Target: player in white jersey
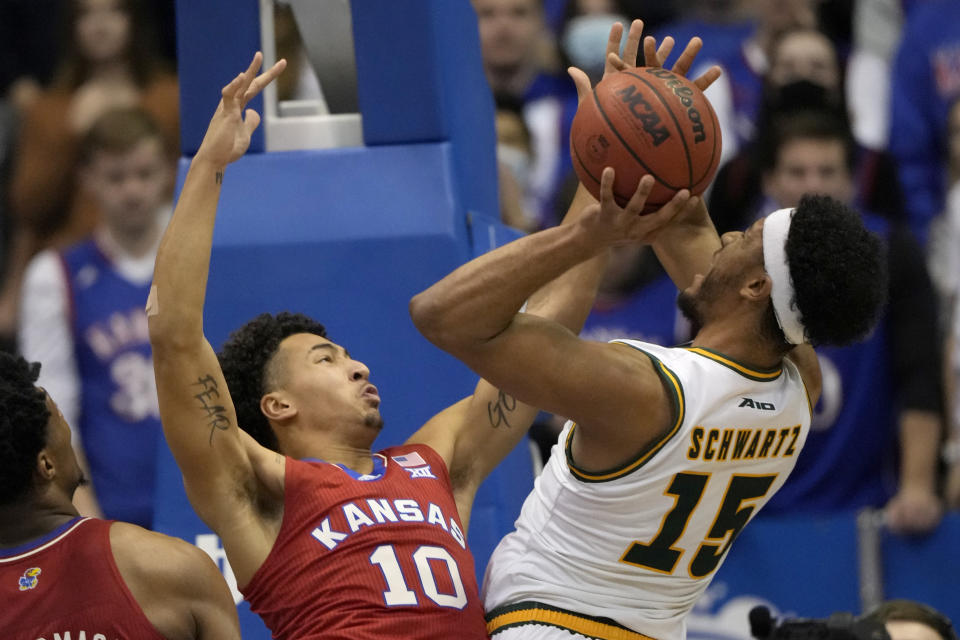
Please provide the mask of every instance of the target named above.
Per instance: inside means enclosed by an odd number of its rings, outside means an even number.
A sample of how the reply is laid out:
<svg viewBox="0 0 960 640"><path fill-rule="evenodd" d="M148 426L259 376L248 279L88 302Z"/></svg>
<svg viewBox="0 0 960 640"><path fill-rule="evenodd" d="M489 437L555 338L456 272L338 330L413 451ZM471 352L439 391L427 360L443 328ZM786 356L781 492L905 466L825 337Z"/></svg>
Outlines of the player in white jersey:
<svg viewBox="0 0 960 640"><path fill-rule="evenodd" d="M495 640L684 638L684 618L721 563L736 536L786 479L802 446L820 390L820 371L811 344L845 344L866 335L878 317L886 284L880 241L864 228L859 214L826 197L806 197L796 208L776 211L744 231L718 236L700 199L681 191L672 205L641 216L653 179L645 176L625 209L613 202L611 167L602 174L601 201L576 223L532 234L475 259L414 298L410 310L416 325L431 341L461 359L479 374L531 405L571 418L523 509L515 532L506 537L491 558L484 587L489 631ZM622 243L650 243L680 291L680 306L700 328L690 348L666 348L630 341L598 343L581 340L555 323L518 312L527 296L565 271ZM573 71L581 98L591 90L585 74ZM644 44L647 61L662 60L649 37Z"/></svg>

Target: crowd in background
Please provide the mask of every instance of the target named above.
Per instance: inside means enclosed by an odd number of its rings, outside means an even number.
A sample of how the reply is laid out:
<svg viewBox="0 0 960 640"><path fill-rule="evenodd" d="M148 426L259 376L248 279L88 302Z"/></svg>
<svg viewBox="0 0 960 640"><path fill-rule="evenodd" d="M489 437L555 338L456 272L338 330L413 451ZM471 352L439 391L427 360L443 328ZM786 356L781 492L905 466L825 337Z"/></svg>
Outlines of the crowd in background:
<svg viewBox="0 0 960 640"><path fill-rule="evenodd" d="M861 345L820 351L825 393L815 409L814 429L789 481L766 509L766 514L885 508L892 529L918 534L936 527L945 509L960 507L960 312L960 0L475 0L485 70L495 104L502 219L526 233L556 224L577 186L566 145L578 98L564 68L575 64L597 80L603 71L602 51L612 22L643 18L648 35L675 37L679 49L694 35L704 40L697 68L719 63L725 75L707 91L723 132L723 164L705 199L720 232L743 228L772 209L795 206L804 192L824 193L856 206L872 229L886 238L890 268L889 303L880 327ZM3 348L44 363L41 380L71 423L91 486L77 498L83 512L152 525L152 458L161 437L143 305L160 236L169 216L179 139L173 0L7 0L0 5L0 334ZM691 329L675 310L676 291L650 249L624 246L614 255L583 335L600 341L623 336L672 346L690 339ZM547 455L560 419L545 416L532 433ZM297 79L309 74L305 57L299 57ZM285 34L296 26L281 20Z"/></svg>

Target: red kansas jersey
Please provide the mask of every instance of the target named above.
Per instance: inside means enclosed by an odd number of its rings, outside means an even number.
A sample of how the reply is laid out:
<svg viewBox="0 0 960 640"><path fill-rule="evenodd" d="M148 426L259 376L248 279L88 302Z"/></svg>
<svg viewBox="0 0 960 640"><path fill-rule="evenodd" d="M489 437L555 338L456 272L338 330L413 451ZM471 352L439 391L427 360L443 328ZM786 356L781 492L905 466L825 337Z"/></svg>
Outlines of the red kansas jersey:
<svg viewBox="0 0 960 640"><path fill-rule="evenodd" d="M85 638L89 640L162 639L145 615L124 582L115 563L109 539L110 521L79 517L30 544L12 549L0 549L0 629L4 638L15 640L35 640L39 638Z"/></svg>
<svg viewBox="0 0 960 640"><path fill-rule="evenodd" d="M316 460L286 460L284 512L280 533L268 557L243 591L253 611L260 615L275 638L375 640L398 638L416 640L457 638L466 640L487 638L482 607L475 578L473 560L466 543L444 460L427 445L392 447L374 455L374 471L364 476L342 467Z"/></svg>

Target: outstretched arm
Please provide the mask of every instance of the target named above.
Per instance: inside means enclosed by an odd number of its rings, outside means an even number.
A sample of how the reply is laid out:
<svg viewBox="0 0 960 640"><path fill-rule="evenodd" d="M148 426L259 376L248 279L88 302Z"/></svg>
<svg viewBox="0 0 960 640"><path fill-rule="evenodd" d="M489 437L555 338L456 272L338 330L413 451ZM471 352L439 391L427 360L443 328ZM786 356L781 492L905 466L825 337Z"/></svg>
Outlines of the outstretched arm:
<svg viewBox="0 0 960 640"><path fill-rule="evenodd" d="M447 457L462 520L467 521L475 492L481 482L523 437L539 409L518 401L515 397L482 379L472 396L438 414L411 438L410 442L426 442L441 451L449 451ZM525 314L553 321L575 334L580 331L593 304L610 253L603 249L595 256L571 268L539 289L526 300ZM630 27L622 59L619 55L624 26L618 23L612 25L606 48L607 59L605 73L614 73L628 66L635 66L642 36L643 22L636 19ZM561 226L575 225L591 205L597 205L596 199L580 184ZM687 50L688 57L694 56L699 46L699 40ZM580 93L581 99L589 93L589 80L586 90Z"/></svg>
<svg viewBox="0 0 960 640"><path fill-rule="evenodd" d="M244 154L260 117L252 110L244 111L245 105L284 69L283 61L257 77L262 57L258 52L248 69L223 88L221 101L191 164L173 216L159 248L147 310L161 416L165 437L182 473L188 497L200 517L223 537L227 551L254 548L254 554L235 553L230 556L239 580L251 575L272 544L260 528L251 527L241 536L236 525L242 517L256 523L252 505L257 498L253 464L240 436L233 405L214 351L203 335L202 316L216 210L226 166ZM254 555L248 567L243 560Z"/></svg>

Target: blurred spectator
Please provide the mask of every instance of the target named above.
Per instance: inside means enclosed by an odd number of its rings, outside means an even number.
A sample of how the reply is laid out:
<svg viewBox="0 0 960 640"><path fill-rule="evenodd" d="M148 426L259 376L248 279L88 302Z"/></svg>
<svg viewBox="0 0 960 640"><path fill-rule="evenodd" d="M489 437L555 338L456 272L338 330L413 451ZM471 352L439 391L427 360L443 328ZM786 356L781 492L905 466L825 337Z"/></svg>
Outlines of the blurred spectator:
<svg viewBox="0 0 960 640"><path fill-rule="evenodd" d="M139 0L72 0L66 4L65 49L51 87L40 95L25 113L13 163L10 190L10 207L14 228L3 287L0 291L0 336L11 336L15 330L20 281L26 264L35 251L48 246L59 246L76 240L90 231L96 223L96 207L76 186L75 172L78 144L97 117L112 107L139 105L151 113L161 128L167 148L175 152L179 147L178 92L176 77L164 69L163 59L158 56L147 24L143 19Z"/></svg>
<svg viewBox="0 0 960 640"><path fill-rule="evenodd" d="M572 100L575 110L576 94L572 81L559 66L556 45L544 23L542 0L472 0L477 13L483 62L488 80L494 95L510 96L521 101L525 122L531 133L533 152L533 163L530 170L531 213L540 221L547 211L562 174L560 166L564 159L568 142L562 137L561 124Z"/></svg>
<svg viewBox="0 0 960 640"><path fill-rule="evenodd" d="M886 506L887 525L899 533L925 532L938 525L942 508L937 493L937 473L941 426L940 348L937 337L935 298L921 251L906 227L864 210L865 225L886 239L889 264L889 303L880 323L867 340L848 347L817 348L823 379L823 391L815 410L811 431L789 479L765 507L765 514L817 512ZM849 204L854 196L852 139L844 123L829 112L798 113L778 121L770 163L763 176L763 190L768 200L765 210L796 206L804 193L826 194ZM897 455L899 434L899 474Z"/></svg>
<svg viewBox="0 0 960 640"><path fill-rule="evenodd" d="M676 0L676 20L650 28L659 43L665 36L672 36L677 43L685 43L695 36L700 37L703 43L697 68L705 68L718 59L726 58L729 52L736 52L755 30L755 23L751 9L751 0ZM678 46L664 64L670 68L681 50Z"/></svg>
<svg viewBox="0 0 960 640"><path fill-rule="evenodd" d="M768 71L771 48L782 32L799 27L814 28L817 24L816 0L757 0L753 3L756 21L752 33L734 50L727 51L712 61L701 55L699 65L719 64L723 69L723 76L705 92L716 112L721 127L723 142L722 163L729 159L745 144L753 138L755 131L754 125L761 102L763 79Z"/></svg>
<svg viewBox="0 0 960 640"><path fill-rule="evenodd" d="M849 128L849 119L842 88L842 74L837 53L831 40L817 29L796 28L783 32L775 41L770 50L770 66L765 79L761 102L756 119L755 137L720 169L713 183L709 197L711 214L728 228L742 228L755 218L762 203L760 176L770 161L768 150L775 120L789 114L806 110L830 110ZM900 220L904 216L902 195L899 190L895 163L888 153L857 145L854 158L855 205L892 219Z"/></svg>
<svg viewBox="0 0 960 640"><path fill-rule="evenodd" d="M517 229L527 232L535 231L539 222L532 211L536 204L531 201L530 188L530 171L533 160L533 152L531 136L523 117L522 104L515 97L495 96L496 111L495 116L495 127L497 142L497 148L499 194L502 222Z"/></svg>
<svg viewBox="0 0 960 640"><path fill-rule="evenodd" d="M943 309L946 313L942 314L945 326L949 326L955 298L960 286L960 95L953 102L948 112L947 133L947 179L948 187L944 210L931 221L928 248L928 256L931 275L941 300Z"/></svg>
<svg viewBox="0 0 960 640"><path fill-rule="evenodd" d="M883 623L889 635L891 640L957 640L957 635L952 623L946 616L932 607L916 601L903 599L888 600L869 613L864 617Z"/></svg>
<svg viewBox="0 0 960 640"><path fill-rule="evenodd" d="M31 260L24 279L19 338L21 353L32 361L42 359L45 365L39 381L58 405L69 425L75 429L74 446L92 485L79 489L75 502L82 513L132 522L148 528L152 526L155 461L160 425L145 309L157 247L169 215L173 169L161 130L144 110L132 108L109 111L96 120L80 148L80 184L97 205L101 220L91 236L65 250L44 250Z"/></svg>
<svg viewBox="0 0 960 640"><path fill-rule="evenodd" d="M950 183L945 212L934 221L929 247L932 270L942 298L949 307L950 314L946 317L947 327L947 365L945 371L947 386L947 403L950 427L945 444L944 455L948 470L945 494L949 505L960 510L960 296L957 291L960 286L960 185L960 99L956 99L951 107L949 119L949 169Z"/></svg>
<svg viewBox="0 0 960 640"><path fill-rule="evenodd" d="M891 80L891 103L889 149L899 163L900 177L911 227L922 244L926 245L931 220L943 210L947 186L944 160L947 156L947 113L952 100L960 94L960 3L956 0L927 0L908 13L906 25L894 61Z"/></svg>

